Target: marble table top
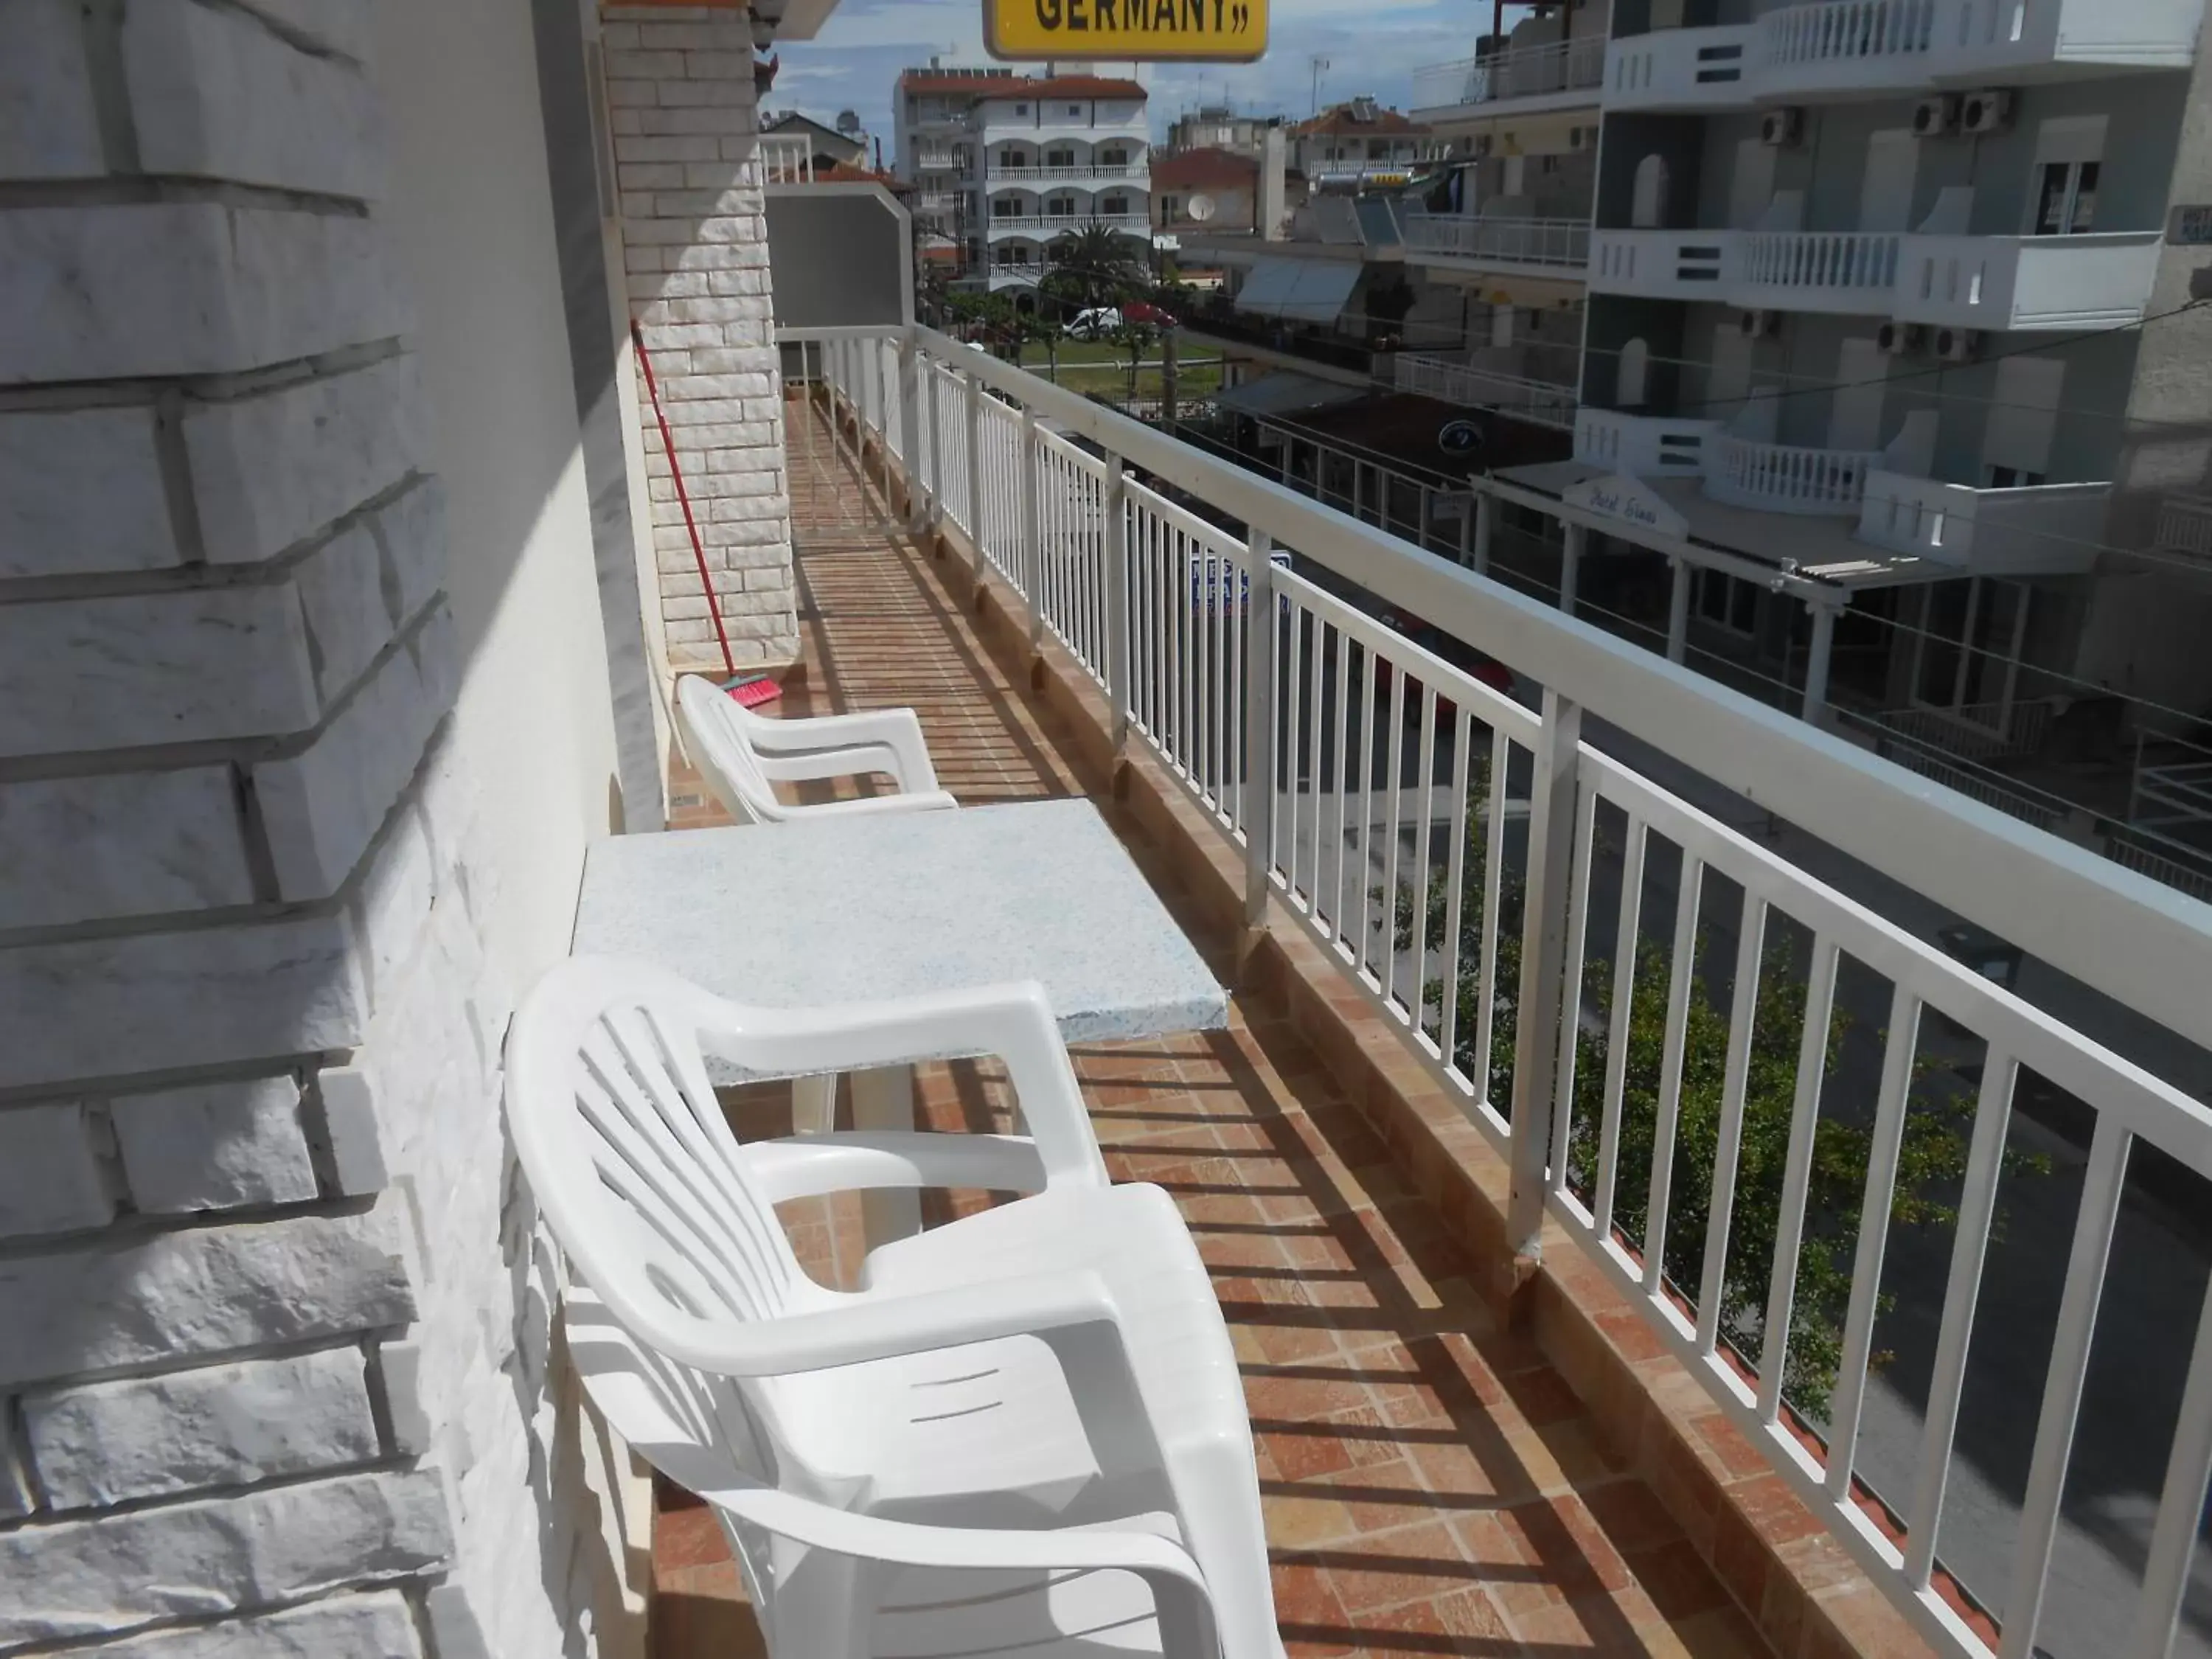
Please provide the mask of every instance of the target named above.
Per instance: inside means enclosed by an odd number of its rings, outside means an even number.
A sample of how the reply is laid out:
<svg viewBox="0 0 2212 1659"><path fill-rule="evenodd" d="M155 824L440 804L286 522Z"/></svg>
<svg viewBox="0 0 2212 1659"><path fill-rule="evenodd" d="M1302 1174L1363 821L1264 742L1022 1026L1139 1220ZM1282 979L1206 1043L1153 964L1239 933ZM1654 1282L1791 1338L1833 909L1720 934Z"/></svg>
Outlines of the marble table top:
<svg viewBox="0 0 2212 1659"><path fill-rule="evenodd" d="M765 1006L814 1006L1035 979L1045 985L1064 1038L1072 1043L1225 1028L1228 998L1091 802L1076 798L879 817L609 837L588 848L573 944L575 953L635 957L665 966L731 1000Z"/></svg>

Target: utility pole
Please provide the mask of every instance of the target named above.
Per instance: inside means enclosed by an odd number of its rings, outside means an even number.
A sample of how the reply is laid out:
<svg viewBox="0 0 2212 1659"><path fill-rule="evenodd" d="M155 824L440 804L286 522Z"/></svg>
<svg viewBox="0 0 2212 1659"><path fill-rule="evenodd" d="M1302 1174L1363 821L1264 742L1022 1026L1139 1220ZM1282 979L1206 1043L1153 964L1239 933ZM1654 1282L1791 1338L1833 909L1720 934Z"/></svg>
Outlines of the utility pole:
<svg viewBox="0 0 2212 1659"><path fill-rule="evenodd" d="M1323 75L1331 66L1331 61L1327 56L1315 55L1310 58L1312 90L1311 96L1313 116L1317 117L1320 110L1320 87Z"/></svg>

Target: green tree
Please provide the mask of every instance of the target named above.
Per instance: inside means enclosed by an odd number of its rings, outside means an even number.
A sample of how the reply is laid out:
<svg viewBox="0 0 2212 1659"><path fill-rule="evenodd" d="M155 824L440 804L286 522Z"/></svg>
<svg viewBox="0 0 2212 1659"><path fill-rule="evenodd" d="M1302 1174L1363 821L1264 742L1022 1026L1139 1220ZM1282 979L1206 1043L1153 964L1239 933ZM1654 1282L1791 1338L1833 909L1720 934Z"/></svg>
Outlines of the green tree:
<svg viewBox="0 0 2212 1659"><path fill-rule="evenodd" d="M1081 308L1117 307L1127 298L1141 295L1152 287L1144 242L1097 220L1059 236L1048 248L1048 264L1046 279L1056 298Z"/></svg>
<svg viewBox="0 0 2212 1659"><path fill-rule="evenodd" d="M1807 992L1800 964L1771 926L1754 1004L1739 1154L1720 1296L1719 1329L1723 1341L1755 1366L1764 1351L1765 1307L1777 1243ZM1799 1412L1824 1421L1838 1373L1872 1136L1870 1127L1825 1114L1816 1125L1784 1371L1784 1395ZM1667 1279L1686 1300L1695 1302L1702 1280L1721 1124L1729 1012L1703 975L1692 972L1663 1255ZM1502 877L1489 1054L1477 1054L1481 1007L1474 967L1480 960L1487 848L1487 823L1472 809L1468 816L1455 1061L1471 1077L1486 1070L1490 1099L1503 1109L1512 1098L1524 889L1510 871ZM1647 939L1639 945L1627 1028L1613 1224L1633 1249L1646 1249L1670 974L1668 953ZM1908 1104L1890 1215L1893 1223L1934 1229L1956 1224L1950 1195L1963 1175L1975 1107L1954 1073L1918 1069ZM1587 1200L1596 1186L1615 980L1613 963L1586 952L1581 1003L1598 1018L1579 1021L1566 1158L1570 1186ZM1432 882L1423 932L1431 950L1443 948L1448 927L1444 883ZM1401 884L1395 906L1397 948L1410 949L1415 908L1412 889ZM1850 1026L1838 1009L1826 1035L1826 1064L1832 1076ZM2048 1160L2008 1153L2008 1170L2042 1172ZM1487 798L1487 763L1477 764L1470 800Z"/></svg>

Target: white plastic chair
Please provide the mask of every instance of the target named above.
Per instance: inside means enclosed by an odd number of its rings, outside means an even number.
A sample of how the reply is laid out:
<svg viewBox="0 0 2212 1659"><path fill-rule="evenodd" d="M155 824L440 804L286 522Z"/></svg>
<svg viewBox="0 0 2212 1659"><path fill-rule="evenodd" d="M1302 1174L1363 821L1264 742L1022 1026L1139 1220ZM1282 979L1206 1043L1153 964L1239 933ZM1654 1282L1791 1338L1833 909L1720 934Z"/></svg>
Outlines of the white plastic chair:
<svg viewBox="0 0 2212 1659"><path fill-rule="evenodd" d="M721 1507L783 1659L975 1651L987 1646L989 1588L969 1585L932 1614L930 1645L911 1645L908 1569L1137 1574L1105 1589L1054 1577L1026 1618L1070 1620L1035 1634L1068 1636L1106 1609L1122 1620L1135 1583L1153 1597L1188 1559L1210 1613L1170 1586L1150 1650L1230 1659L1279 1659L1252 1443L1236 1360L1203 1263L1167 1194L1149 1185L1110 1186L1042 987L1018 986L823 1012L741 1008L650 966L580 958L556 969L526 1001L510 1038L507 1104L517 1149L547 1220L590 1291L641 1357L608 1359L599 1371L611 1421L667 1474ZM950 1053L998 1054L1005 1062L1028 1134L842 1133L738 1145L714 1100L703 1064L708 1050L764 1076L895 1065ZM801 1270L772 1211L777 1202L833 1190L950 1185L1033 1194L872 1252L854 1292L818 1286ZM690 1415L649 1420L618 1377L646 1372L679 1381ZM1119 1624L1097 1641L1044 1652L1146 1651ZM854 1529L861 1518L913 1530Z"/></svg>
<svg viewBox="0 0 2212 1659"><path fill-rule="evenodd" d="M957 801L939 787L917 719L911 709L897 708L807 719L776 720L755 714L702 676L685 676L678 681L675 712L686 753L727 811L739 823L781 823L823 818L953 808ZM811 805L793 805L778 799L772 784L878 774L887 774L897 783L896 793Z"/></svg>

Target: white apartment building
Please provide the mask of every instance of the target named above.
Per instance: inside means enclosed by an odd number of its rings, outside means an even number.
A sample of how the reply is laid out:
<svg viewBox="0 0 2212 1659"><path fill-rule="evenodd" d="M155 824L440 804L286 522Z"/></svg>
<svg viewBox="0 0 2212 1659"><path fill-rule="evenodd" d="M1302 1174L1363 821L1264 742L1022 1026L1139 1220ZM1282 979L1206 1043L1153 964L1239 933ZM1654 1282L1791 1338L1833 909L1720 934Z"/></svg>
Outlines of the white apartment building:
<svg viewBox="0 0 2212 1659"><path fill-rule="evenodd" d="M956 249L961 283L996 291L1031 289L1044 270L1048 245L1068 232L1101 222L1150 243L1150 142L1146 88L1135 81L1085 73L1019 76L1006 70L931 67L902 73L897 90L897 177L916 186L913 209L918 228L934 245Z"/></svg>

